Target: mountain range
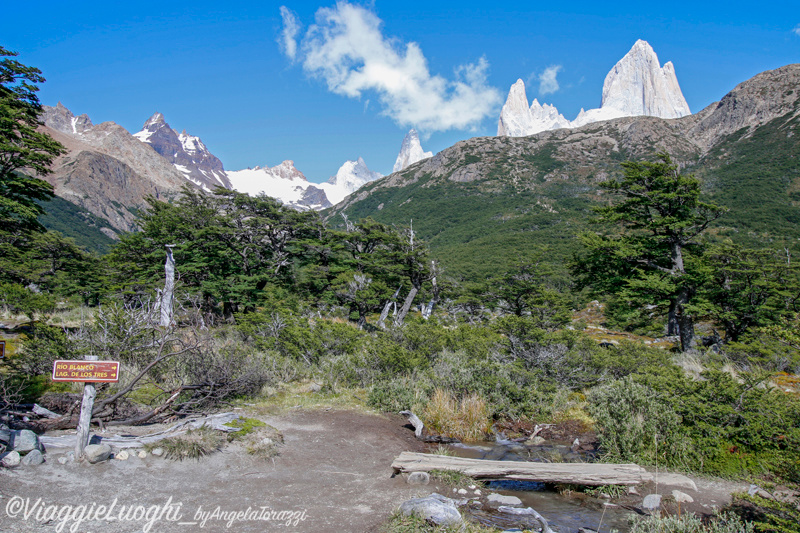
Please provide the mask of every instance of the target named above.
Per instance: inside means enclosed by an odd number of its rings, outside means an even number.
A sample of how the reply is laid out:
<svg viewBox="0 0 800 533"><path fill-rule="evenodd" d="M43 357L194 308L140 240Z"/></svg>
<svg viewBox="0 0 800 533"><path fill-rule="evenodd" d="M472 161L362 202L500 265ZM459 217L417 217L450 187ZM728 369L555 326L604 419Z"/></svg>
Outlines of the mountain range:
<svg viewBox="0 0 800 533"><path fill-rule="evenodd" d="M226 171L221 161L211 153L199 137L172 129L161 113L155 113L145 122L141 130L132 135L113 121L95 125L87 115L75 115L60 103L54 107L44 106L43 129L67 148L67 153L53 162L52 173L45 178L54 186L56 196L75 206L71 208L64 204L50 205L49 210L58 210L62 220L47 219L48 223L68 232L70 225L86 226L99 234L93 240L106 242L117 237L119 232L134 231L137 211L146 206L146 198L169 199L179 194L181 187L187 184L209 191L219 186L254 195L263 193L297 209L326 209L337 203L366 183L381 178L381 174L370 170L362 158L344 163L326 183L311 184L290 160L273 167L258 167L236 171ZM412 130L403 141L396 165L406 166L432 155L422 150L416 131ZM71 236L85 235L87 228L82 228Z"/></svg>
<svg viewBox="0 0 800 533"><path fill-rule="evenodd" d="M726 237L754 246L770 245L798 249L800 230L800 65L795 64L760 74L738 85L719 101L692 115L667 119L642 115L618 118L577 127L548 130L524 137L480 137L462 141L430 158L361 188L328 213L329 222L338 225L342 211L353 221L368 215L384 223L407 224L412 220L416 232L428 242L451 274L465 279L481 279L527 255L538 246L549 245L549 258L567 258L579 245L576 234L590 228L591 206L605 198L597 183L621 174L621 161L653 159L658 151L667 151L683 172L693 172L700 178L707 198L731 209L711 230L713 238Z"/></svg>
<svg viewBox="0 0 800 533"><path fill-rule="evenodd" d="M726 237L748 244L782 246L795 251L800 241L800 98L800 65L791 65L762 73L740 84L717 102L694 114L689 114L670 63L661 67L648 43L640 40L606 77L601 108L578 115L596 118L603 113L631 115L560 127L561 116L553 106L534 104L528 107L522 82L514 84L499 122L511 128L513 117L550 117L546 130L523 136L505 135L467 139L434 155L422 149L417 132L412 129L404 139L392 174L384 177L369 170L362 158L346 162L327 183L313 184L289 160L275 166L227 172L199 138L172 129L158 112L134 135L110 121L95 126L87 115L76 116L62 105L44 108L44 129L68 148L55 162L49 179L62 203L47 209L58 213L59 228L79 224L108 239L135 228L136 215L149 196L170 201L187 184L207 190L219 185L254 194L265 193L299 209L324 209L330 224L338 224L343 211L353 220L369 216L386 223L407 224L412 220L416 232L427 240L450 274L465 279L480 279L527 255L536 246L549 245L552 260L566 257L579 246L575 235L587 228L592 206L605 198L597 183L621 173L620 162L653 158L658 151L667 151L685 172L693 172L702 180L705 197L731 209L711 230L712 238Z"/></svg>

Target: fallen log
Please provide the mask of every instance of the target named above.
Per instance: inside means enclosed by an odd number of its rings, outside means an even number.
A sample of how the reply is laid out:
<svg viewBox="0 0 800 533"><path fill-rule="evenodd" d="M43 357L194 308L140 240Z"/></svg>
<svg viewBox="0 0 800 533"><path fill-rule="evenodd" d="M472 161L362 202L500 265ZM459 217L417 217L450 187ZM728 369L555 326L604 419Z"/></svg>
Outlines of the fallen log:
<svg viewBox="0 0 800 533"><path fill-rule="evenodd" d="M151 444L163 439L182 435L191 429L197 429L204 426L213 429L226 432L234 432L240 430L226 425L241 416L231 412L227 412L196 419L189 419L176 424L165 430L140 436L122 436L118 435L110 436L95 435L90 436L90 444L108 444L115 448L139 448L147 444ZM75 446L76 434L56 436L40 436L39 440L48 450L61 449L70 449Z"/></svg>
<svg viewBox="0 0 800 533"><path fill-rule="evenodd" d="M434 470L458 471L475 478L504 479L597 486L604 485L633 485L651 481L653 475L637 464L580 463L546 463L511 461L499 461L475 459L409 452L403 452L392 464L392 468L397 472L407 473L420 471L427 472Z"/></svg>

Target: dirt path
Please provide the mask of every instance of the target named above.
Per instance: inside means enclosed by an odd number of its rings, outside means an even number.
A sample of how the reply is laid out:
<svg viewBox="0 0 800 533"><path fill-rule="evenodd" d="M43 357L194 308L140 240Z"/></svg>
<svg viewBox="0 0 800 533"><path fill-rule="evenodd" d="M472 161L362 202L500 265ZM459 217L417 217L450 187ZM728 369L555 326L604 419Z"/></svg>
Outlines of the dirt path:
<svg viewBox="0 0 800 533"><path fill-rule="evenodd" d="M229 531L254 532L289 530L316 532L371 531L383 522L402 501L432 491L433 487L417 488L409 486L400 478L392 478L391 461L403 450L422 450L412 431L403 427L405 420L399 416L382 417L351 411L297 411L282 416L261 418L282 432L285 440L280 456L271 461L257 460L233 445L200 461L175 462L151 456L143 459L134 456L126 461L113 460L97 465L75 464L60 465L52 456L42 466L0 471L0 532L55 531L59 521L55 520L46 525L12 512L27 501L32 506L39 497L45 505L111 505L116 498L115 517L123 506L164 506L170 499L174 505L150 531L157 532ZM147 519L127 522L96 520L79 525L73 532L140 532L146 527ZM210 518L202 525L203 512L212 513L217 507L222 514L251 510L252 514L228 524L221 518ZM282 515L266 515L263 506ZM180 504L180 519L176 519L176 505ZM63 532L76 523L70 520Z"/></svg>
<svg viewBox="0 0 800 533"><path fill-rule="evenodd" d="M391 462L401 451L427 451L401 416L379 416L353 411L293 410L285 415L258 417L281 431L285 440L280 456L265 462L249 455L236 443L199 461L176 462L149 455L142 460L134 455L126 461L114 460L99 464L58 464L56 452L48 454L46 464L9 470L0 469L0 532L145 533L201 532L205 531L258 532L288 530L315 532L374 532L404 500L447 489L433 485L413 488L400 477L392 478ZM705 514L726 504L732 490L747 489L744 485L715 480L695 479L699 491L684 490L696 500L683 509ZM87 511L100 512L100 517L80 523L74 519L61 520L55 513L85 504ZM640 486L640 494L670 494L669 486ZM641 505L641 496L629 498L631 507ZM99 506L114 507L108 516Z"/></svg>

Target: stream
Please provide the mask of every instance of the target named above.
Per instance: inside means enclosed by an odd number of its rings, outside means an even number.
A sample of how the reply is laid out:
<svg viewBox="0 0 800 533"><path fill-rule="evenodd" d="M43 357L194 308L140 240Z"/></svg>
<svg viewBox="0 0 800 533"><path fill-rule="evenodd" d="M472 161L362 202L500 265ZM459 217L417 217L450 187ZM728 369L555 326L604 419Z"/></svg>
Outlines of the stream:
<svg viewBox="0 0 800 533"><path fill-rule="evenodd" d="M633 511L609 503L608 500L596 498L582 492L568 491L560 492L552 485L542 483L506 480L485 481L484 494L491 492L518 497L522 502L522 507L531 507L544 517L553 531L559 533L576 533L581 527L604 533L609 533L613 530L624 532L629 529L627 518ZM567 444L552 443L531 446L498 438L497 442L458 443L446 446L452 455L467 458L516 461L553 462L590 462L595 459L592 453L573 453ZM485 525L507 529L533 527L538 526L538 521L529 517L471 508L467 513L475 520Z"/></svg>

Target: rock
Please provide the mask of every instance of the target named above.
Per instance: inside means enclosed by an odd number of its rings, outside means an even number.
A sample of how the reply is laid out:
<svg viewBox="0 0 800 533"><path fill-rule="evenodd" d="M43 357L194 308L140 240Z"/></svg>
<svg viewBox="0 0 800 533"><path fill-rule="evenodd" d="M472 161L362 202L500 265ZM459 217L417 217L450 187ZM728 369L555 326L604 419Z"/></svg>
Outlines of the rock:
<svg viewBox="0 0 800 533"><path fill-rule="evenodd" d="M160 457L165 454L163 448L157 447L151 451L152 455L159 457Z"/></svg>
<svg viewBox="0 0 800 533"><path fill-rule="evenodd" d="M774 496L763 489L757 486L758 485L751 484L748 490L748 495L752 496L756 496L761 498L770 500L774 500L775 498Z"/></svg>
<svg viewBox="0 0 800 533"><path fill-rule="evenodd" d="M407 483L411 485L428 485L430 482L430 475L426 472L414 472L409 475L407 479Z"/></svg>
<svg viewBox="0 0 800 533"><path fill-rule="evenodd" d="M4 443L7 444L10 442L11 436L11 431L8 427L4 425L0 425L0 443Z"/></svg>
<svg viewBox="0 0 800 533"><path fill-rule="evenodd" d="M529 446L537 446L542 444L546 441L543 437L539 436L536 436L526 441L525 444Z"/></svg>
<svg viewBox="0 0 800 533"><path fill-rule="evenodd" d="M650 511L659 509L660 507L662 496L658 494L648 494L644 499L642 505L643 509Z"/></svg>
<svg viewBox="0 0 800 533"><path fill-rule="evenodd" d="M147 452L144 450L139 450L137 456L141 459L143 459L147 457Z"/></svg>
<svg viewBox="0 0 800 533"><path fill-rule="evenodd" d="M494 507L505 506L509 506L513 507L522 505L522 501L518 497L501 495L501 494L492 493L487 496L487 501L490 506Z"/></svg>
<svg viewBox="0 0 800 533"><path fill-rule="evenodd" d="M95 444L93 445L89 445L84 448L84 456L89 463L94 464L107 460L111 457L112 450L110 446L105 444Z"/></svg>
<svg viewBox="0 0 800 533"><path fill-rule="evenodd" d="M23 465L28 466L34 466L42 464L45 460L43 455L40 450L36 449L29 452L21 461Z"/></svg>
<svg viewBox="0 0 800 533"><path fill-rule="evenodd" d="M630 495L639 495L639 493L635 486L632 485L627 487L627 494Z"/></svg>
<svg viewBox="0 0 800 533"><path fill-rule="evenodd" d="M657 481L659 485L666 485L668 486L691 490L697 492L697 487L694 481L684 475L671 473L659 473L657 477Z"/></svg>
<svg viewBox="0 0 800 533"><path fill-rule="evenodd" d="M678 490L672 490L671 494L677 503L691 503L694 501L692 497L685 493Z"/></svg>
<svg viewBox="0 0 800 533"><path fill-rule="evenodd" d="M477 488L474 492L474 493L476 496L480 496L482 494L480 490L478 489Z"/></svg>
<svg viewBox="0 0 800 533"><path fill-rule="evenodd" d="M63 465L69 463L74 462L74 452L71 451L58 458L58 463Z"/></svg>
<svg viewBox="0 0 800 533"><path fill-rule="evenodd" d="M597 533L597 531L590 528L583 527L578 529L578 533Z"/></svg>
<svg viewBox="0 0 800 533"><path fill-rule="evenodd" d="M130 455L127 451L123 450L116 454L115 453L114 459L122 461L125 461L129 459Z"/></svg>
<svg viewBox="0 0 800 533"><path fill-rule="evenodd" d="M461 488L457 491L459 495L465 495L469 492L465 489Z"/></svg>
<svg viewBox="0 0 800 533"><path fill-rule="evenodd" d="M445 526L458 525L462 523L462 518L453 500L434 493L424 498L417 498L406 501L400 506L400 510L403 515L408 516L415 514L426 520L436 524Z"/></svg>
<svg viewBox="0 0 800 533"><path fill-rule="evenodd" d="M32 431L28 430L11 431L9 448L22 454L28 453L33 450L41 448L37 435Z"/></svg>
<svg viewBox="0 0 800 533"><path fill-rule="evenodd" d="M18 467L21 461L21 455L16 451L11 451L0 454L0 466L7 468L13 468Z"/></svg>
<svg viewBox="0 0 800 533"><path fill-rule="evenodd" d="M537 531L541 531L543 533L554 533L552 529L550 528L547 520L539 513L534 509L530 507L523 508L519 508L504 506L500 506L497 510L501 513L510 514L523 517L530 517L534 519L539 523L535 526L532 524L525 524L525 530L533 529Z"/></svg>

